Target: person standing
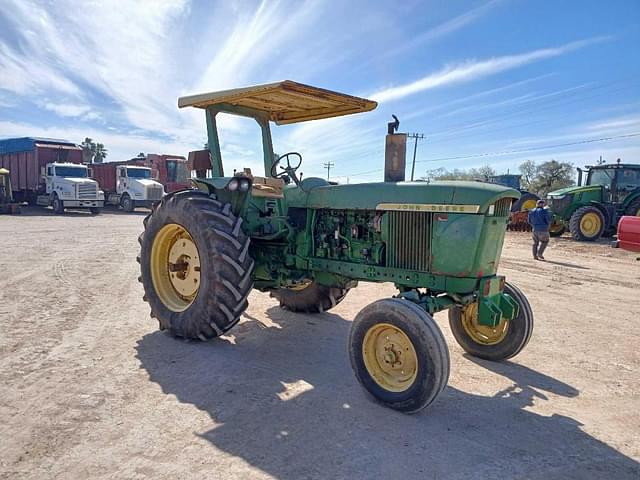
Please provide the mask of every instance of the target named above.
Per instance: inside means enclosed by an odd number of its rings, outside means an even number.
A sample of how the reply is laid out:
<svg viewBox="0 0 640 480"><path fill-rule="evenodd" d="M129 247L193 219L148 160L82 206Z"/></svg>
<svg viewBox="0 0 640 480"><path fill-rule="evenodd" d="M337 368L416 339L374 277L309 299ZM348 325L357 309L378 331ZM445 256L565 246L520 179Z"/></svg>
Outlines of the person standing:
<svg viewBox="0 0 640 480"><path fill-rule="evenodd" d="M533 258L536 260L544 260L544 252L547 247L550 237L549 231L553 217L548 208L545 208L545 201L541 199L537 201L536 208L532 210L528 213L528 222L532 227L532 233L533 243L532 248Z"/></svg>

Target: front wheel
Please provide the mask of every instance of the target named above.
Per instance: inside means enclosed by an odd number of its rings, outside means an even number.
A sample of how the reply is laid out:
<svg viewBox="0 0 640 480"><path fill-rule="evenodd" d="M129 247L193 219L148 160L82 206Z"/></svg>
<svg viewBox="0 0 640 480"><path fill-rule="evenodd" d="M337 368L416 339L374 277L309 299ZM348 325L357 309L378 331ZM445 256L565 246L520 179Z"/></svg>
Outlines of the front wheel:
<svg viewBox="0 0 640 480"><path fill-rule="evenodd" d="M95 207L91 207L90 210L91 214L96 215L100 214L101 210L100 208Z"/></svg>
<svg viewBox="0 0 640 480"><path fill-rule="evenodd" d="M513 357L523 350L530 339L533 328L533 313L529 303L524 294L516 287L506 282L504 292L512 297L518 305L518 312L515 318L510 320L504 318L494 327L482 325L478 322L478 302L461 307L454 307L449 310L449 321L452 332L459 345L469 354L479 358L495 361L504 360Z"/></svg>
<svg viewBox="0 0 640 480"><path fill-rule="evenodd" d="M56 195L55 194L52 204L53 209L54 213L59 214L63 214L64 212L64 204L62 200Z"/></svg>
<svg viewBox="0 0 640 480"><path fill-rule="evenodd" d="M448 381L450 365L448 349L441 331L431 316L420 307L406 300L398 299L383 299L370 304L358 313L352 325L349 338L349 349L351 364L358 381L376 401L390 408L407 413L414 413L430 405L444 389Z"/></svg>
<svg viewBox="0 0 640 480"><path fill-rule="evenodd" d="M125 194L122 198L121 203L121 205L124 211L129 213L133 211L134 209L134 205L133 201L129 196Z"/></svg>
<svg viewBox="0 0 640 480"><path fill-rule="evenodd" d="M605 228L605 218L602 212L596 206L585 206L576 210L572 215L570 219L570 229L571 233L576 240L583 241L593 241L597 240L603 235Z"/></svg>
<svg viewBox="0 0 640 480"><path fill-rule="evenodd" d="M185 338L206 340L222 334L234 326L248 305L247 298L252 288L251 274L254 263L248 253L249 239L241 229L242 219L235 216L231 211L231 205L222 203L201 192L184 191L166 198L144 221L145 230L139 239L141 250L138 259L141 265L141 275L139 279L143 284L146 300L151 308L151 316L157 318L161 329L168 330L172 335Z"/></svg>
<svg viewBox="0 0 640 480"><path fill-rule="evenodd" d="M550 226L549 233L551 237L560 237L566 230L564 224L560 222L554 221Z"/></svg>

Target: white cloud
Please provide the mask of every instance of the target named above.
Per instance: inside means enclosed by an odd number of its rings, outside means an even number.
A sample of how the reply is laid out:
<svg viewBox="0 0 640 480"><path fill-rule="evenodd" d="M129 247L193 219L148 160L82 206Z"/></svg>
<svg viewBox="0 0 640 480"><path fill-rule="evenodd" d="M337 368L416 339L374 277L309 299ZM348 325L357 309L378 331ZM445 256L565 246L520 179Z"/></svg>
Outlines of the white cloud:
<svg viewBox="0 0 640 480"><path fill-rule="evenodd" d="M89 113L91 107L87 105L73 104L62 104L50 102L47 102L41 105L45 109L53 112L62 117L79 117ZM95 116L90 118L96 118Z"/></svg>
<svg viewBox="0 0 640 480"><path fill-rule="evenodd" d="M445 67L438 72L430 74L420 79L410 83L385 89L372 94L370 97L379 102L387 102L397 100L416 93L441 86L472 81L513 69L538 61L563 55L604 39L602 36L597 38L569 43L559 47L541 49L521 54L496 57L481 61L468 61L464 63Z"/></svg>

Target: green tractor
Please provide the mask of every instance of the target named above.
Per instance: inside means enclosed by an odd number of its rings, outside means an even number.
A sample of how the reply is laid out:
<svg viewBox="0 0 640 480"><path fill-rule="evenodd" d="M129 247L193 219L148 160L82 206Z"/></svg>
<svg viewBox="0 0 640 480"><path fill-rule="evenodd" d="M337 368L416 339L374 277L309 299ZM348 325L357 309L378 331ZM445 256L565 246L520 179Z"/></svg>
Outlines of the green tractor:
<svg viewBox="0 0 640 480"><path fill-rule="evenodd" d="M270 293L284 309L309 314L321 313L338 305L358 282L391 282L398 288L398 295L367 305L354 319L348 341L351 364L360 383L378 402L402 412L415 412L431 404L446 386L449 375L449 353L445 340L432 315L447 308L455 340L471 355L497 361L515 356L527 345L533 328L533 313L523 292L496 274L511 206L520 192L503 186L474 182L390 182L336 185L318 177L301 178L301 153L291 152L276 157L273 152L270 122L283 125L374 110L376 102L292 82L283 82L179 98L178 107L194 106L205 110L208 137L207 166L193 180L198 189L167 194L144 221L139 260L146 300L161 329L177 337L204 341L224 334L236 324L247 307L251 288ZM252 118L261 127L265 176L254 176L248 168L231 176L224 175L216 119L220 112ZM210 170L213 176L205 178L205 170Z"/></svg>
<svg viewBox="0 0 640 480"><path fill-rule="evenodd" d="M554 220L550 233L554 236L560 235L568 229L576 240L587 241L594 241L605 235L614 233L620 217L624 215L635 216L640 216L640 164L622 164L619 159L616 164L605 164L587 167L586 180L582 185L583 173L582 169L578 169L578 186L569 187L548 193L548 202L554 215Z"/></svg>

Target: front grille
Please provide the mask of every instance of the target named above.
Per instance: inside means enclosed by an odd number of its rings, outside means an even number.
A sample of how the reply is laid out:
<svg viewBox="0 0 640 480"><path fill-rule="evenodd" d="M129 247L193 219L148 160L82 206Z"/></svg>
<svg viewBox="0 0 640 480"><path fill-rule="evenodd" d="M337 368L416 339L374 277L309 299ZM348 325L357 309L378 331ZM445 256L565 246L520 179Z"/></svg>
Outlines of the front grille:
<svg viewBox="0 0 640 480"><path fill-rule="evenodd" d="M420 271L428 271L430 260L430 233L433 215L429 212L412 212L388 211L388 225L389 241L387 247L387 267L398 268Z"/></svg>
<svg viewBox="0 0 640 480"><path fill-rule="evenodd" d="M78 198L81 200L95 200L97 197L97 184L87 183L85 184L78 184Z"/></svg>
<svg viewBox="0 0 640 480"><path fill-rule="evenodd" d="M561 198L552 198L554 197L549 198L549 206L552 212L557 214L561 214L569 207L573 200L573 194L568 194Z"/></svg>
<svg viewBox="0 0 640 480"><path fill-rule="evenodd" d="M507 217L510 215L510 211L513 198L504 198L498 201L492 206L494 207L492 215L498 217Z"/></svg>
<svg viewBox="0 0 640 480"><path fill-rule="evenodd" d="M148 187L147 194L147 198L150 200L161 200L163 196L163 187L159 186L150 186L152 187Z"/></svg>

